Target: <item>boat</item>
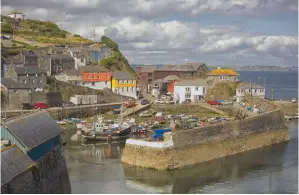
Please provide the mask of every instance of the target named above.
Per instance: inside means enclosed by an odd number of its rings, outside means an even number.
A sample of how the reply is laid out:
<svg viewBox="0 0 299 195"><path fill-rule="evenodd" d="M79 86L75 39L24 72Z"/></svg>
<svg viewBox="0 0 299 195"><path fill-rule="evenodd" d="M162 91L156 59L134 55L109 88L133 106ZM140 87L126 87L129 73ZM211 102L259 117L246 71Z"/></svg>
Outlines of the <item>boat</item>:
<svg viewBox="0 0 299 195"><path fill-rule="evenodd" d="M103 115L99 115L101 116L98 116L96 122L91 123L91 126L87 125L82 125L82 137L83 137L87 140L105 140L105 141L109 140L113 140L126 139L130 137L131 132L132 128L132 124L130 122L126 122L121 119L119 122L111 121L104 121L104 119Z"/></svg>
<svg viewBox="0 0 299 195"><path fill-rule="evenodd" d="M114 114L120 114L121 110L121 106L113 106L112 109Z"/></svg>
<svg viewBox="0 0 299 195"><path fill-rule="evenodd" d="M57 121L57 124L62 125L67 125L67 122L62 120L63 121Z"/></svg>

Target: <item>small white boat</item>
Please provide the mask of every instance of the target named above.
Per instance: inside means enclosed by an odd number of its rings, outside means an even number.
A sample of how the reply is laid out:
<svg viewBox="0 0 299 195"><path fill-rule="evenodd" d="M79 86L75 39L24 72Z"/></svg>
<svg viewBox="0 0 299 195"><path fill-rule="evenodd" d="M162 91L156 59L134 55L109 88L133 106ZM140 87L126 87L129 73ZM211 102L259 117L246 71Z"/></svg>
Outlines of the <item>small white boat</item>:
<svg viewBox="0 0 299 195"><path fill-rule="evenodd" d="M57 121L57 124L62 125L67 125L67 122L65 121Z"/></svg>

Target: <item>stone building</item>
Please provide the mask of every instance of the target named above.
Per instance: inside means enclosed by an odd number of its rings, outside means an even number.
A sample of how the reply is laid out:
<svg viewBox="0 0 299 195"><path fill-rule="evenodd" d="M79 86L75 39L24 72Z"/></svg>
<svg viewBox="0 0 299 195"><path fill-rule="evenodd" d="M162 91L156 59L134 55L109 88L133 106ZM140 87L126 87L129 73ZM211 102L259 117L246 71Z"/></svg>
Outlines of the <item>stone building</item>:
<svg viewBox="0 0 299 195"><path fill-rule="evenodd" d="M57 75L55 75L55 77L57 80L70 83L80 85L82 84L82 77L81 73L77 70L67 70Z"/></svg>
<svg viewBox="0 0 299 195"><path fill-rule="evenodd" d="M75 61L70 55L60 54L53 54L49 56L50 60L50 65L48 73L50 75L55 75L67 70L70 70L75 69Z"/></svg>
<svg viewBox="0 0 299 195"><path fill-rule="evenodd" d="M61 138L62 129L48 113L44 111L38 111L30 114L22 115L16 118L6 120L1 122L1 140L6 140L7 145L1 149L1 193L43 193L71 193L71 188L65 160L62 153Z"/></svg>
<svg viewBox="0 0 299 195"><path fill-rule="evenodd" d="M18 82L12 79L8 78L2 78L1 81L1 91L3 91L5 95L6 99L4 106L5 109L21 109L22 107L22 103L27 103L29 102L28 98L28 94L31 90L31 88L28 83L26 83Z"/></svg>
<svg viewBox="0 0 299 195"><path fill-rule="evenodd" d="M37 90L42 91L46 85L46 73L36 66L31 66L33 67L19 67L11 68L7 73L6 77L22 83L28 84L28 85L33 91Z"/></svg>
<svg viewBox="0 0 299 195"><path fill-rule="evenodd" d="M85 66L87 65L87 61L85 56L84 53L81 48L77 47L72 47L67 50L69 51L71 56L74 58L75 62L75 68L77 71L79 67Z"/></svg>

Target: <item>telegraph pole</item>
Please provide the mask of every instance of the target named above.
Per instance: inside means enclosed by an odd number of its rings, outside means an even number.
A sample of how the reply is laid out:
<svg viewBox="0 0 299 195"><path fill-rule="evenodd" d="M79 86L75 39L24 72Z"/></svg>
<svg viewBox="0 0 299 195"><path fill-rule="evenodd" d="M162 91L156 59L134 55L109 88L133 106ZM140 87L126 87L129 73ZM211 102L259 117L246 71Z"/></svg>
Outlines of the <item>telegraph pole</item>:
<svg viewBox="0 0 299 195"><path fill-rule="evenodd" d="M274 89L272 89L272 101L274 101Z"/></svg>
<svg viewBox="0 0 299 195"><path fill-rule="evenodd" d="M95 32L95 28L94 31L94 43L95 41L95 35L96 37Z"/></svg>
<svg viewBox="0 0 299 195"><path fill-rule="evenodd" d="M252 85L251 78L249 78L250 84L250 95L252 98Z"/></svg>

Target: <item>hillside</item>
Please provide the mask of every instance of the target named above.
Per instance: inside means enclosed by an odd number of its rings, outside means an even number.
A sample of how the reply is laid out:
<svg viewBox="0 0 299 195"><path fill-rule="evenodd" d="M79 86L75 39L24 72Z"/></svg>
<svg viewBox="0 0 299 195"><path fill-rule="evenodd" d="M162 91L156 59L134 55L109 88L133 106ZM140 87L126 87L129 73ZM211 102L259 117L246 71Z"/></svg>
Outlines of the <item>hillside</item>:
<svg viewBox="0 0 299 195"><path fill-rule="evenodd" d="M220 82L222 83L217 83L216 85L209 89L208 88L207 94L205 98L207 100L232 100L235 94L237 85L235 82Z"/></svg>
<svg viewBox="0 0 299 195"><path fill-rule="evenodd" d="M15 21L9 17L1 15L1 34L14 34L14 40L17 41L16 44L23 45L22 44L26 46L27 44L32 45L41 46L59 44L71 45L84 44L93 43L93 41L87 39L75 34L74 35L67 31L61 29L55 24L51 22L47 21L31 20L33 19L17 20Z"/></svg>
<svg viewBox="0 0 299 195"><path fill-rule="evenodd" d="M118 70L125 70L132 74L132 75L136 77L136 73L132 67L130 65L127 60L122 54L119 50L119 49L118 45L109 38L105 36L103 36L101 37L101 41L104 45L105 44L110 47L113 51L112 56L109 57L102 60L101 60L100 64L113 71L113 70L117 69Z"/></svg>

